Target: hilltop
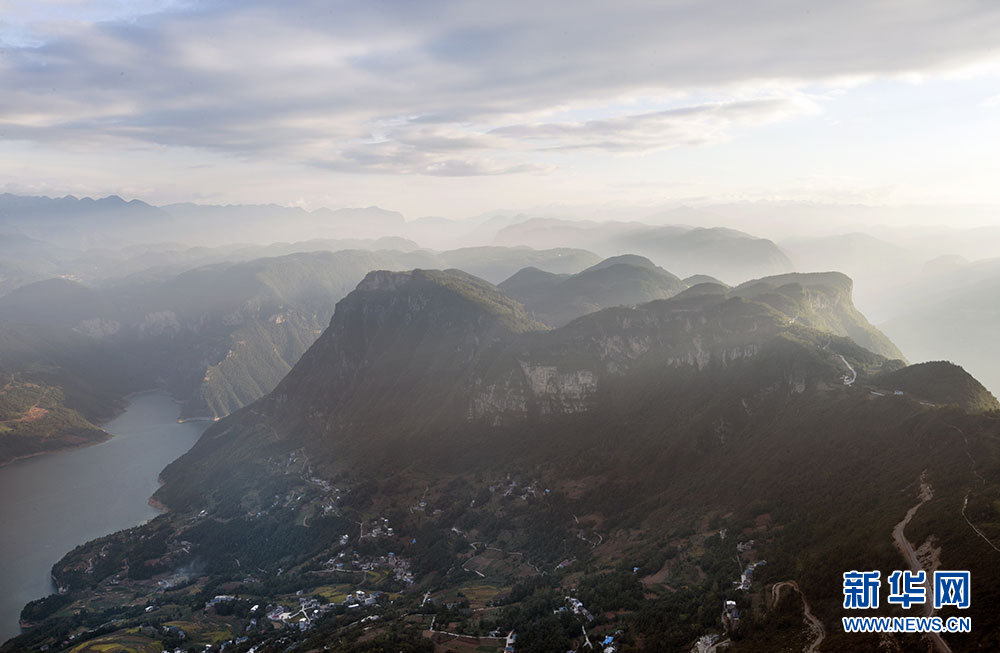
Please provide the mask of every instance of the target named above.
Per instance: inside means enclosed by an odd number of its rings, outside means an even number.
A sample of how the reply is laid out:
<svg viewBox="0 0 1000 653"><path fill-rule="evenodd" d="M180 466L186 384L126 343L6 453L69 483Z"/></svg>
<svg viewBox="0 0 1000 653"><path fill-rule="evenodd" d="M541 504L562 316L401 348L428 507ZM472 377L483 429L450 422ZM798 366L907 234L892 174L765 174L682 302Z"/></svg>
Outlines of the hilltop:
<svg viewBox="0 0 1000 653"><path fill-rule="evenodd" d="M947 361L934 361L912 365L892 372L877 376L873 381L887 389L909 393L929 402L942 405L957 405L966 411L974 413L983 412L1000 411L1000 402L984 386L961 367Z"/></svg>
<svg viewBox="0 0 1000 653"><path fill-rule="evenodd" d="M838 272L820 273L791 273L749 281L738 286L732 291L735 295L783 304L785 312L793 320L802 322L815 328L851 338L860 345L874 352L890 358L903 359L903 354L886 336L869 322L854 305L852 299L853 281L847 276Z"/></svg>
<svg viewBox="0 0 1000 653"><path fill-rule="evenodd" d="M110 436L97 426L114 415L124 404L123 399L136 379L136 370L120 359L105 345L65 329L32 326L0 324L0 466L19 457L102 441Z"/></svg>
<svg viewBox="0 0 1000 653"><path fill-rule="evenodd" d="M557 275L543 272L534 268L525 268L500 284L500 289L523 303L527 309L542 321L552 326L561 326L578 317L608 307L629 304L637 304L673 296L685 287L679 278L654 264L643 256L624 255L606 259L574 275Z"/></svg>
<svg viewBox="0 0 1000 653"><path fill-rule="evenodd" d="M576 246L607 256L625 254L640 255L678 275L708 274L731 283L740 282L751 278L788 272L794 269L790 260L774 242L732 229L696 227L680 225L652 226L644 223L606 221L600 222L538 218L530 218L502 228L498 231L494 243L506 245L528 242L541 246Z"/></svg>

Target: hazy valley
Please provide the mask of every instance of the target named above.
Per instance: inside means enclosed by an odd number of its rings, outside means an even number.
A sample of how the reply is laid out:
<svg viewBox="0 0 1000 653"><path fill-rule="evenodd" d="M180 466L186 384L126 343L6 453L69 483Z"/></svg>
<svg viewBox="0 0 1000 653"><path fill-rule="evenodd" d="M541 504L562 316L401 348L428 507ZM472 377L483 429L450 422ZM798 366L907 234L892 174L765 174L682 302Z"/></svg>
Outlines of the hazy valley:
<svg viewBox="0 0 1000 653"><path fill-rule="evenodd" d="M967 264L870 235L816 236L784 245L733 230L620 222L574 224L568 220L487 218L458 249L428 249L438 242L416 222L379 216L364 234L272 244L163 245L135 243L97 251L70 231L46 242L45 219L58 232L69 216L124 235L120 220L76 215L79 200L63 200L67 214L6 213L4 229L32 228L30 248L51 253L46 264L26 268L23 256L4 255L0 317L3 460L105 440L102 424L126 407L135 391L163 389L179 401L179 417L217 420L188 452L166 467L153 501L169 511L143 525L83 543L52 568L58 592L24 608L25 631L3 650L95 650L112 645L144 650L209 645L239 651L326 647L331 650L502 650L507 633L517 632L517 651L567 650L611 636L617 650L690 650L725 643L726 649L912 650L919 635L851 636L839 630L841 575L846 569L903 567L892 533L910 509L918 506L900 533L929 567L971 569L976 584L975 633L945 636L953 651L1000 645L988 588L997 582L999 410L987 337L995 265ZM124 205L121 216L157 222L163 213L236 215L237 210ZM854 305L858 292L878 305L879 327ZM886 282L888 265L912 271ZM862 281L836 271L838 259ZM245 213L271 219L263 207Z"/></svg>

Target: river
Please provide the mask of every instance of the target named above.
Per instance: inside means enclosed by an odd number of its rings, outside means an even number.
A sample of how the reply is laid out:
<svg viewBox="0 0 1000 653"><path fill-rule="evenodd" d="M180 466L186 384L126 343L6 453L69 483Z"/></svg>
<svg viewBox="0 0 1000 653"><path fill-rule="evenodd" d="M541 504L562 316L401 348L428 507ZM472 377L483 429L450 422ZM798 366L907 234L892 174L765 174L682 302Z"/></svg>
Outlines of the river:
<svg viewBox="0 0 1000 653"><path fill-rule="evenodd" d="M24 604L54 591L50 576L51 566L76 546L97 537L140 524L159 513L146 502L158 486L157 475L169 463L190 449L210 423L206 422L177 423L178 407L169 395L159 392L136 395L123 413L103 427L116 437L98 445L48 454L17 461L0 469L0 643L19 633L18 618Z"/></svg>

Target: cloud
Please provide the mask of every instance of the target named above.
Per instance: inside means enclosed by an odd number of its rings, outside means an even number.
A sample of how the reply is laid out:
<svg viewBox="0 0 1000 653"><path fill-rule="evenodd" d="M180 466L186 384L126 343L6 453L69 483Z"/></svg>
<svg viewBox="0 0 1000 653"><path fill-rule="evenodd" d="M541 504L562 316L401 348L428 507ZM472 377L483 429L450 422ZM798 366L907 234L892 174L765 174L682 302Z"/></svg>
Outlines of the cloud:
<svg viewBox="0 0 1000 653"><path fill-rule="evenodd" d="M523 163L502 164L481 158L483 153L490 150L491 144L478 134L413 122L396 120L388 124L379 124L364 138L337 144L308 163L313 167L344 172L360 172L386 174L449 176L455 177L538 172L538 167Z"/></svg>
<svg viewBox="0 0 1000 653"><path fill-rule="evenodd" d="M696 145L715 142L725 137L733 127L740 125L768 123L796 113L815 110L815 104L802 99L780 98L699 105L606 119L581 122L540 123L516 125L495 129L490 133L536 144L539 148L569 150L594 149L612 152L641 152L688 145Z"/></svg>
<svg viewBox="0 0 1000 653"><path fill-rule="evenodd" d="M451 158L433 160L423 156L414 156L404 153L393 153L389 154L359 150L349 150L340 154L337 158L312 160L307 162L311 167L340 172L353 173L358 172L399 175L423 175L456 177L509 174L534 171L531 166L514 166L506 169L493 167L482 161Z"/></svg>
<svg viewBox="0 0 1000 653"><path fill-rule="evenodd" d="M76 147L136 147L199 148L237 157L267 157L349 172L460 176L506 174L546 169L545 151L637 152L715 142L744 127L778 120L816 107L803 98L804 90L839 80L945 71L996 56L994 34L1000 32L1000 4L974 0L887 2L864 0L804 4L796 0L763 0L717 4L691 0L551 3L517 2L494 3L381 1L361 2L230 0L212 3L150 2L133 11L122 2L11 4L7 12L16 30L0 31L0 138ZM555 117L580 108L602 115L582 121Z"/></svg>

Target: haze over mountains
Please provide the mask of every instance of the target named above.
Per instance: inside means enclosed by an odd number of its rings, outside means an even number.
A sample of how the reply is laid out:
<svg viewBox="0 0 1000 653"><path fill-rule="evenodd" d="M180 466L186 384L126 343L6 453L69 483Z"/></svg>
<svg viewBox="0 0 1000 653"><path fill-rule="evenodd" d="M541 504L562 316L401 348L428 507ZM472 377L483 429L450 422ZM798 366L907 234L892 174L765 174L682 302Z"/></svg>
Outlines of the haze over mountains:
<svg viewBox="0 0 1000 653"><path fill-rule="evenodd" d="M391 557L413 572L418 592L390 576L361 581L367 591L401 592L382 618L423 613L419 592L472 591L472 582L494 600L466 599L475 610L436 612L461 632L517 631L520 650L537 651L569 646L581 636L575 615L551 618L568 584L601 623L619 632L621 646L677 650L718 625L724 600L737 600L747 616L729 630L733 650L760 650L782 641L811 641L796 602L766 601L764 590L731 588L739 564L767 559L753 576L754 589L793 577L822 623L835 624L841 611L842 568L900 566L892 528L915 503L920 517L905 533L915 544L934 548L941 568L970 568L983 598L968 613L982 629L960 640L964 647L989 646L996 617L988 599L998 571L986 552L1000 531L996 483L976 484L976 473L992 474L1000 455L997 400L961 368L942 363L907 366L890 341L862 317L852 304L850 279L838 273L781 275L730 287L707 280L667 298L592 311L551 330L501 288L460 270L371 271L337 305L330 325L272 392L210 428L194 448L166 469L156 499L173 510L148 525L99 540L71 553L53 569L64 598L27 609L37 627L7 647L48 644L75 608L118 594L152 605L152 619L176 614L192 580L198 606L226 586L246 603L287 601L290 592L321 596L344 560L376 569ZM664 283L687 285L639 257L609 260L573 275L550 275L529 268L512 276L520 292L549 292L567 282L605 294L608 283L584 284L593 273L649 272ZM307 630L251 632L256 641L352 642L363 634L342 605ZM845 635L830 627L817 640L832 651L876 647L884 638ZM217 616L211 611L184 623L193 634ZM419 641L419 630L399 626L396 644ZM174 589L171 579L196 562L199 569ZM903 649L920 644L917 635L890 639ZM933 488L930 498L919 498L920 484ZM964 519L967 504L979 534ZM99 567L86 562L103 550ZM130 583L120 589L125 564Z"/></svg>
<svg viewBox="0 0 1000 653"><path fill-rule="evenodd" d="M70 634L100 643L174 643L178 627L200 645L222 631L234 650L338 642L339 650L358 650L366 631L341 595L359 588L384 597L358 610L385 621L377 631L396 650L426 650L431 618L470 635L517 631L520 651L568 650L600 632L617 633L620 650L688 650L700 636L719 632L736 652L817 641L796 601L775 598L775 585L792 579L824 629L819 650L862 650L881 641L838 632L843 568L892 568L905 562L893 547L893 530L916 503L920 509L902 531L932 565L973 570L979 601L969 614L981 629L956 642L969 648L992 646L1000 626L987 598L999 578L989 553L1000 538L997 366L985 333L994 326L1000 266L953 255L962 233L931 250L886 231L768 239L720 225L669 224L673 219L722 219L710 211L679 210L637 221L494 214L467 221L415 220L375 208L347 212L266 207L154 206L135 201L2 197L0 250L0 461L91 443L108 437L99 427L137 391L161 387L180 402L180 417L218 420L194 447L165 470L155 501L171 511L143 526L84 544L57 563L52 573L62 592L27 606L22 616L32 627L2 649L72 648ZM315 596L315 623L291 627L290 618L251 616L250 606L296 604ZM568 593L589 607L594 624L559 609ZM738 625L719 616L728 599L744 614ZM900 635L884 640L904 650L920 638ZM206 604L233 593L233 611ZM183 245L188 230L206 236L200 245Z"/></svg>
<svg viewBox="0 0 1000 653"><path fill-rule="evenodd" d="M118 355L140 371L139 387L165 386L183 403L183 417L222 416L270 391L329 322L335 304L370 270L461 266L496 281L529 263L558 272L578 270L597 260L592 253L566 249L540 251L504 248L479 248L440 253L383 250L369 251L309 252L199 267L163 280L136 275L96 289L62 277L29 284L0 297L0 319L11 324L40 325L112 345Z"/></svg>
<svg viewBox="0 0 1000 653"><path fill-rule="evenodd" d="M830 209L806 205L719 205L697 210L686 208L648 214L638 222L629 211L627 220L576 220L497 212L466 221L424 218L409 221L398 213L375 208L309 211L279 206L218 206L179 204L157 207L135 200L25 197L7 194L0 196L0 295L34 282L62 276L95 288L147 282L165 282L183 272L207 265L240 262L301 252L355 250L410 252L488 246L583 249L594 254L590 263L618 255L641 255L676 277L704 274L730 285L783 272L842 271L853 279L855 301L874 323L884 324L917 349L916 358L948 358L975 365L969 350L956 349L934 334L931 321L916 316L921 308L937 302L952 302L953 308L935 312L936 320L984 334L993 324L975 305L990 306L995 266L986 258L999 250L1000 234L991 228L899 227L873 225L864 231L837 233L823 221L793 222L794 215L834 219ZM453 257L443 262L413 254L404 265L385 264L380 267L458 267L499 282L518 270L515 265L495 275ZM848 219L899 219L898 213L850 207L843 210ZM738 224L744 217L770 239L717 225ZM552 272L580 272L582 265ZM478 250L468 250L468 258L476 259ZM966 318L949 320L962 312ZM345 282L341 295L352 286Z"/></svg>
<svg viewBox="0 0 1000 653"><path fill-rule="evenodd" d="M1000 651L1000 304L999 3L980 0L796 3L788 0L444 3L8 0L0 17L0 519L0 653L640 653L877 653ZM852 592L850 570L881 576L878 594ZM921 593L905 572L927 572Z"/></svg>
<svg viewBox="0 0 1000 653"><path fill-rule="evenodd" d="M865 341L874 351L912 360L948 359L967 365L994 389L1000 386L994 371L1000 358L987 335L995 326L991 310L999 268L988 261L969 263L948 251L976 252L987 231L930 232L942 245L935 251L917 236L879 228L878 234L802 235L776 242L731 229L662 224L676 220L731 220L736 208L722 205L717 212L682 208L647 216L648 222L535 218L522 214L491 214L467 223L440 219L405 220L401 214L376 208L310 211L274 206L149 205L138 200L24 197L7 194L0 197L0 319L7 324L36 324L85 336L128 353L141 387L166 386L182 401L184 417L220 417L270 391L329 322L334 306L370 269L459 268L492 281L524 305L533 318L554 327L597 309L670 297L703 281L736 287L750 279L793 271L845 270L854 280L853 292L864 309L895 336L904 349ZM466 244L471 247L440 252L423 248L440 243ZM183 245L185 234L196 234L200 245Z"/></svg>

